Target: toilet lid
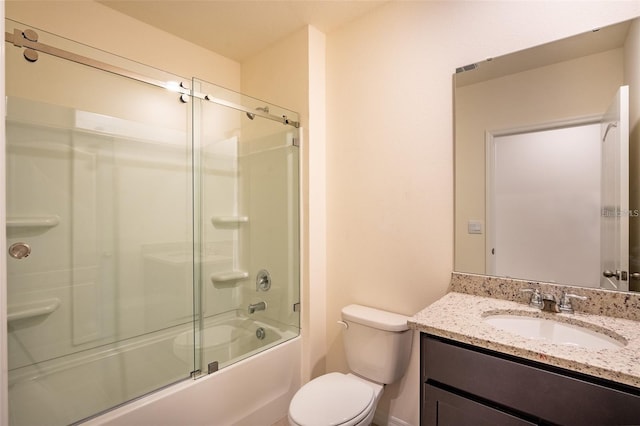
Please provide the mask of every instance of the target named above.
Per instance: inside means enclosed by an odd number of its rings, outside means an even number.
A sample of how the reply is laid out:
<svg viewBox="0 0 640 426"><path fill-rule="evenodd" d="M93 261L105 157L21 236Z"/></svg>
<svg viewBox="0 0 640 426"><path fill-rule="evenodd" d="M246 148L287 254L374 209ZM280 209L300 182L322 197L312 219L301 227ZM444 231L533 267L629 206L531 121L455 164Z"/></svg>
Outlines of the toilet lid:
<svg viewBox="0 0 640 426"><path fill-rule="evenodd" d="M331 426L342 425L358 419L374 402L374 392L371 387L360 381L341 373L329 373L313 380L303 386L295 395L290 404L289 415L293 421L299 425L310 426L316 425Z"/></svg>

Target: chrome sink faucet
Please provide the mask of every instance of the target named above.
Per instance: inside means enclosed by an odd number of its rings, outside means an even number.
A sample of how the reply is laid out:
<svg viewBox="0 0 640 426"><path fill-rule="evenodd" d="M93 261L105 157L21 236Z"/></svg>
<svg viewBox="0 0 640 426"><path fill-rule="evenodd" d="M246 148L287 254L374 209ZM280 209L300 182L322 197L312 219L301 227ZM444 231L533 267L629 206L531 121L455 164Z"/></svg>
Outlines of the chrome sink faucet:
<svg viewBox="0 0 640 426"><path fill-rule="evenodd" d="M528 288L524 289L521 289L521 292L526 293L532 293L531 296L529 303L529 306L536 308L541 309L543 308L543 304L542 297L538 289Z"/></svg>
<svg viewBox="0 0 640 426"><path fill-rule="evenodd" d="M559 313L560 311L557 298L555 295L548 293L542 295L542 301L543 305L541 309L542 311L555 313Z"/></svg>
<svg viewBox="0 0 640 426"><path fill-rule="evenodd" d="M530 299L529 306L539 309L546 312L559 313L575 313L571 302L572 299L586 300L587 297L574 294L563 291L560 300L554 295L549 293L541 294L539 289L528 288L520 290L522 292L532 293Z"/></svg>
<svg viewBox="0 0 640 426"><path fill-rule="evenodd" d="M575 313L572 305L571 299L587 300L588 298L586 296L582 296L575 294L564 292L563 291L562 295L559 308L561 312L566 313Z"/></svg>

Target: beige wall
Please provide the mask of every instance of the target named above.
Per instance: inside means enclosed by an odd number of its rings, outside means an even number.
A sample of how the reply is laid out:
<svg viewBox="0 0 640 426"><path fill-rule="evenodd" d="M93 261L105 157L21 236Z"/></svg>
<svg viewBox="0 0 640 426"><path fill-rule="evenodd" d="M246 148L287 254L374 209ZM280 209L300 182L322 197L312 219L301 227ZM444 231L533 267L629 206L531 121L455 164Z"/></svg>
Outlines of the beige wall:
<svg viewBox="0 0 640 426"><path fill-rule="evenodd" d="M327 369L347 371L337 324L341 307L349 303L360 303L411 315L445 294L453 264L453 196L452 75L456 67L564 37L635 16L640 12L638 2L518 2L393 2L329 35L327 39L327 314ZM407 376L399 383L387 387L379 408L378 419L385 413L413 425L419 424L418 348L416 344Z"/></svg>
<svg viewBox="0 0 640 426"><path fill-rule="evenodd" d="M526 71L455 89L455 163L456 167L455 186L455 271L485 273L485 242L487 222L485 216L485 131L494 132L541 125L558 121L601 115L606 111L618 88L622 84L623 62L622 48ZM468 220L480 220L485 224L484 233L480 235L467 233Z"/></svg>
<svg viewBox="0 0 640 426"><path fill-rule="evenodd" d="M91 0L9 0L4 3L6 17L67 38L116 54L171 73L189 78L195 76L233 90L240 90L240 64L234 61L124 15Z"/></svg>

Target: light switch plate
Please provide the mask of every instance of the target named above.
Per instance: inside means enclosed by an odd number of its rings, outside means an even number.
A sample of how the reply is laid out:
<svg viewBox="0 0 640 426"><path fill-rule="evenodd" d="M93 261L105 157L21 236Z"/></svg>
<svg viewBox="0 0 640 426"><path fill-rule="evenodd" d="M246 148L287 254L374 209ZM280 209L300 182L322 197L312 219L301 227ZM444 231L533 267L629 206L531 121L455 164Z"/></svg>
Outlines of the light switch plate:
<svg viewBox="0 0 640 426"><path fill-rule="evenodd" d="M483 232L482 227L483 229L482 222L478 220L469 220L468 223L468 233L471 234L482 234Z"/></svg>

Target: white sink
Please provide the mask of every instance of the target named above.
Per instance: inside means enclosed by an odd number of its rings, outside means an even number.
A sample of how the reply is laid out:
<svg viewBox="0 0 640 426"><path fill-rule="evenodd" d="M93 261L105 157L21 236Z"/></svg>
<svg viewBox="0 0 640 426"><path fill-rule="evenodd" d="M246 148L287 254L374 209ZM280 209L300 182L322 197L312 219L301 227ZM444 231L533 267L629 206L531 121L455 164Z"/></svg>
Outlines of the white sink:
<svg viewBox="0 0 640 426"><path fill-rule="evenodd" d="M553 343L590 349L612 349L624 347L625 343L601 333L584 327L542 318L525 316L510 314L497 314L493 315L489 315L483 318L485 322L499 329L527 338L537 340L542 340Z"/></svg>

